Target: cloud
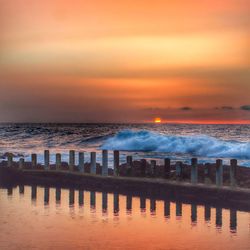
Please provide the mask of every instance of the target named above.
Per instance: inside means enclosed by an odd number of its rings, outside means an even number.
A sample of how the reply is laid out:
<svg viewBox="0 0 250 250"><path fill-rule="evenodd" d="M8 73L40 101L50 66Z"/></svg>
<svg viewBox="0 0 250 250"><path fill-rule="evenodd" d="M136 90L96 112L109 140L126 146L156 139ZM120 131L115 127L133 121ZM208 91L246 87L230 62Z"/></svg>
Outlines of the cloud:
<svg viewBox="0 0 250 250"><path fill-rule="evenodd" d="M219 110L232 110L235 108L231 106L223 106L221 107L217 107L214 109Z"/></svg>
<svg viewBox="0 0 250 250"><path fill-rule="evenodd" d="M180 110L187 111L192 110L192 108L191 107L185 106L186 107L181 107Z"/></svg>
<svg viewBox="0 0 250 250"><path fill-rule="evenodd" d="M240 107L241 110L250 111L250 105L244 105Z"/></svg>

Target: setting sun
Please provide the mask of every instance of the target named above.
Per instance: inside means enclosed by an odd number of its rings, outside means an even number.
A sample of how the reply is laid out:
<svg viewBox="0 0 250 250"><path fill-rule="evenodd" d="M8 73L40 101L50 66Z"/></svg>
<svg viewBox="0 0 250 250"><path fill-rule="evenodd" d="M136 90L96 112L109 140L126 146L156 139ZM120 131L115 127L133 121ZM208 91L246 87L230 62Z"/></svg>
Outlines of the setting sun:
<svg viewBox="0 0 250 250"><path fill-rule="evenodd" d="M154 121L156 123L161 123L162 122L161 118L155 118Z"/></svg>

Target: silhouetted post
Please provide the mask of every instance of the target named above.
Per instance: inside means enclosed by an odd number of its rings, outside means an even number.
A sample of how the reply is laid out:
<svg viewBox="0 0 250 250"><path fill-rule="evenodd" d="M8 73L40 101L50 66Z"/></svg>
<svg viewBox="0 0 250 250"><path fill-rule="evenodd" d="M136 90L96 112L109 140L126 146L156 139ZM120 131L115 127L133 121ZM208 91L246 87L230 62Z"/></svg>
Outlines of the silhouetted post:
<svg viewBox="0 0 250 250"><path fill-rule="evenodd" d="M31 162L32 168L36 168L37 164L37 154L31 154Z"/></svg>
<svg viewBox="0 0 250 250"><path fill-rule="evenodd" d="M102 175L104 176L108 176L108 152L107 150L103 150L102 153Z"/></svg>
<svg viewBox="0 0 250 250"><path fill-rule="evenodd" d="M24 167L24 158L20 158L19 161L19 169L23 169Z"/></svg>
<svg viewBox="0 0 250 250"><path fill-rule="evenodd" d="M75 199L75 193L74 189L70 189L69 192L69 206L70 206L74 205Z"/></svg>
<svg viewBox="0 0 250 250"><path fill-rule="evenodd" d="M216 225L217 227L221 227L222 225L222 208L220 207L216 207Z"/></svg>
<svg viewBox="0 0 250 250"><path fill-rule="evenodd" d="M146 171L147 161L144 159L142 159L141 162L141 176L144 177L145 177L146 173Z"/></svg>
<svg viewBox="0 0 250 250"><path fill-rule="evenodd" d="M79 206L83 206L84 202L84 191L83 190L79 190L78 199L79 202Z"/></svg>
<svg viewBox="0 0 250 250"><path fill-rule="evenodd" d="M37 186L32 186L31 189L31 198L32 200L36 200L37 194Z"/></svg>
<svg viewBox="0 0 250 250"><path fill-rule="evenodd" d="M45 205L49 203L49 197L50 189L47 187L45 187L44 190L44 203Z"/></svg>
<svg viewBox="0 0 250 250"><path fill-rule="evenodd" d="M72 171L74 170L75 162L75 151L74 150L70 150L69 153L69 170Z"/></svg>
<svg viewBox="0 0 250 250"><path fill-rule="evenodd" d="M24 185L19 185L19 192L20 194L24 194Z"/></svg>
<svg viewBox="0 0 250 250"><path fill-rule="evenodd" d="M78 167L80 172L84 172L84 152L79 152L79 163Z"/></svg>
<svg viewBox="0 0 250 250"><path fill-rule="evenodd" d="M234 187L237 185L236 179L237 167L237 160L235 159L231 159L230 164L230 184L233 188Z"/></svg>
<svg viewBox="0 0 250 250"><path fill-rule="evenodd" d="M193 223L197 221L197 205L195 204L191 204L191 220Z"/></svg>
<svg viewBox="0 0 250 250"><path fill-rule="evenodd" d="M164 215L166 218L170 218L170 201L168 200L164 200Z"/></svg>
<svg viewBox="0 0 250 250"><path fill-rule="evenodd" d="M90 194L90 205L92 209L95 209L96 203L96 193L93 191L91 191Z"/></svg>
<svg viewBox="0 0 250 250"><path fill-rule="evenodd" d="M48 170L50 166L50 155L49 150L45 150L44 153L44 166L46 170Z"/></svg>
<svg viewBox="0 0 250 250"><path fill-rule="evenodd" d="M165 158L164 161L164 174L165 178L169 178L170 177L171 167L171 160L169 158Z"/></svg>
<svg viewBox="0 0 250 250"><path fill-rule="evenodd" d="M126 159L127 164L129 167L133 167L132 166L133 159L132 156L127 156Z"/></svg>
<svg viewBox="0 0 250 250"><path fill-rule="evenodd" d="M13 163L13 154L12 153L8 153L7 158L7 165L8 167L12 167Z"/></svg>
<svg viewBox="0 0 250 250"><path fill-rule="evenodd" d="M140 208L143 213L146 209L146 198L142 196L140 198Z"/></svg>
<svg viewBox="0 0 250 250"><path fill-rule="evenodd" d="M156 200L152 198L150 200L150 209L151 213L155 213L156 211Z"/></svg>
<svg viewBox="0 0 250 250"><path fill-rule="evenodd" d="M61 164L61 155L62 154L58 153L56 155L56 170L60 170Z"/></svg>
<svg viewBox="0 0 250 250"><path fill-rule="evenodd" d="M230 230L235 231L237 230L237 211L234 209L230 209Z"/></svg>
<svg viewBox="0 0 250 250"><path fill-rule="evenodd" d="M176 162L176 174L177 180L180 180L182 176L183 169L183 165L181 161L177 161L179 162Z"/></svg>
<svg viewBox="0 0 250 250"><path fill-rule="evenodd" d="M127 211L131 211L132 209L132 196L131 195L127 195L126 200L126 209Z"/></svg>
<svg viewBox="0 0 250 250"><path fill-rule="evenodd" d="M178 201L176 201L176 216L178 217L182 216L182 203Z"/></svg>
<svg viewBox="0 0 250 250"><path fill-rule="evenodd" d="M96 152L91 152L91 168L90 173L92 174L96 174Z"/></svg>
<svg viewBox="0 0 250 250"><path fill-rule="evenodd" d="M205 209L204 213L205 219L206 221L210 221L211 217L211 207L209 205L205 205Z"/></svg>
<svg viewBox="0 0 250 250"><path fill-rule="evenodd" d="M198 163L197 165L198 161L197 158L192 158L191 161L191 183L193 184L197 184L198 180Z"/></svg>
<svg viewBox="0 0 250 250"><path fill-rule="evenodd" d="M114 196L114 202L113 200L114 204L114 212L115 214L119 212L119 194L118 193L114 193L113 198Z"/></svg>
<svg viewBox="0 0 250 250"><path fill-rule="evenodd" d="M211 165L210 163L206 163L204 166L204 173L205 179L204 181L206 185L211 184Z"/></svg>
<svg viewBox="0 0 250 250"><path fill-rule="evenodd" d="M61 188L56 188L56 203L59 203L61 199Z"/></svg>
<svg viewBox="0 0 250 250"><path fill-rule="evenodd" d="M103 212L106 212L108 207L108 196L107 192L102 192L102 208Z"/></svg>
<svg viewBox="0 0 250 250"><path fill-rule="evenodd" d="M219 187L223 185L223 163L221 159L217 159L216 162L216 185Z"/></svg>
<svg viewBox="0 0 250 250"><path fill-rule="evenodd" d="M120 161L120 154L118 150L115 150L114 153L114 176L118 176L118 173Z"/></svg>
<svg viewBox="0 0 250 250"><path fill-rule="evenodd" d="M151 173L154 175L152 176L156 176L156 161L155 160L151 160L150 163Z"/></svg>

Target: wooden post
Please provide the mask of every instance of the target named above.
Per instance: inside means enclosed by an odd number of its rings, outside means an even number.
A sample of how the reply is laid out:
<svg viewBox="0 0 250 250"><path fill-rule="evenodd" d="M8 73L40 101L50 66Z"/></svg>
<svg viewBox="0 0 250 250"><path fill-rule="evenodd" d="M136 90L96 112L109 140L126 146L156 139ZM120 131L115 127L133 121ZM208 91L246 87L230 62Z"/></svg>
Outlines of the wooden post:
<svg viewBox="0 0 250 250"><path fill-rule="evenodd" d="M50 166L50 154L49 150L45 150L44 153L44 166L46 170L48 170Z"/></svg>
<svg viewBox="0 0 250 250"><path fill-rule="evenodd" d="M197 165L198 161L197 158L192 158L191 161L191 183L193 184L197 184L198 180L198 163Z"/></svg>
<svg viewBox="0 0 250 250"><path fill-rule="evenodd" d="M145 177L146 173L146 171L147 161L144 159L142 159L141 162L141 176L144 177Z"/></svg>
<svg viewBox="0 0 250 250"><path fill-rule="evenodd" d="M169 178L170 177L171 167L171 160L169 158L165 158L164 161L164 174L165 178Z"/></svg>
<svg viewBox="0 0 250 250"><path fill-rule="evenodd" d="M56 170L60 170L61 164L61 155L62 154L58 153L56 155Z"/></svg>
<svg viewBox="0 0 250 250"><path fill-rule="evenodd" d="M75 162L75 151L74 150L70 150L69 153L69 170L72 171L74 170Z"/></svg>
<svg viewBox="0 0 250 250"><path fill-rule="evenodd" d="M91 152L91 168L90 173L92 174L96 174L96 152Z"/></svg>
<svg viewBox="0 0 250 250"><path fill-rule="evenodd" d="M130 168L131 166L132 168L133 160L132 156L128 156L126 158L127 164Z"/></svg>
<svg viewBox="0 0 250 250"><path fill-rule="evenodd" d="M32 168L36 168L37 164L37 154L31 154L31 162Z"/></svg>
<svg viewBox="0 0 250 250"><path fill-rule="evenodd" d="M211 165L210 163L206 163L204 166L204 175L205 179L204 180L205 184L211 184Z"/></svg>
<svg viewBox="0 0 250 250"><path fill-rule="evenodd" d="M151 160L150 163L151 172L153 176L156 176L156 160Z"/></svg>
<svg viewBox="0 0 250 250"><path fill-rule="evenodd" d="M231 159L230 164L230 183L231 187L235 187L237 184L236 178L237 170L237 160L235 159Z"/></svg>
<svg viewBox="0 0 250 250"><path fill-rule="evenodd" d="M79 166L78 164L79 170L80 172L84 172L84 152L79 152Z"/></svg>
<svg viewBox="0 0 250 250"><path fill-rule="evenodd" d="M120 159L120 154L118 150L115 150L114 153L114 176L118 176L119 169Z"/></svg>
<svg viewBox="0 0 250 250"><path fill-rule="evenodd" d="M179 162L176 162L176 177L179 181L181 179L183 172L183 165L181 161L177 161Z"/></svg>
<svg viewBox="0 0 250 250"><path fill-rule="evenodd" d="M107 150L103 150L102 153L102 175L104 176L108 176L108 152Z"/></svg>
<svg viewBox="0 0 250 250"><path fill-rule="evenodd" d="M13 163L13 154L12 153L8 153L7 158L7 165L8 167L12 167Z"/></svg>
<svg viewBox="0 0 250 250"><path fill-rule="evenodd" d="M223 185L223 163L221 159L217 159L216 162L216 185L219 187Z"/></svg>
<svg viewBox="0 0 250 250"><path fill-rule="evenodd" d="M19 169L23 169L24 167L24 158L20 158L19 161Z"/></svg>

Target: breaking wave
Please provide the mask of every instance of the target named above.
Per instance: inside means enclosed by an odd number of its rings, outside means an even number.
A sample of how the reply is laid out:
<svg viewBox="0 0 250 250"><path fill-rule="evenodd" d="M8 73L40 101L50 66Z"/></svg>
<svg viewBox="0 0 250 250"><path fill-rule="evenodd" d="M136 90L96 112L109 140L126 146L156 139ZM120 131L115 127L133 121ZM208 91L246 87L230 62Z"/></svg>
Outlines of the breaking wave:
<svg viewBox="0 0 250 250"><path fill-rule="evenodd" d="M250 159L250 142L227 141L204 135L182 136L170 135L166 135L145 130L136 131L130 130L124 130L119 132L114 136L108 139L103 143L102 148L104 149L115 150L136 151L155 152L178 153L189 154L194 156L211 157L233 158L242 159Z"/></svg>

